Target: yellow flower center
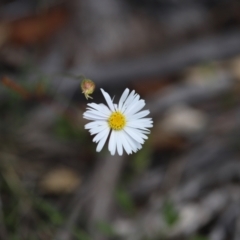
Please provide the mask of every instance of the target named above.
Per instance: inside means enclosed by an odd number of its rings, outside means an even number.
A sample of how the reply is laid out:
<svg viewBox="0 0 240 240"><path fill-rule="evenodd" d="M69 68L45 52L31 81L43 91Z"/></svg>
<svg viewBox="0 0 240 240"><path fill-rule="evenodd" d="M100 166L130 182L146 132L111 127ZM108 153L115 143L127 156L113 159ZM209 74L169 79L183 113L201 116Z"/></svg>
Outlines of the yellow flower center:
<svg viewBox="0 0 240 240"><path fill-rule="evenodd" d="M114 130L121 130L125 127L126 123L126 119L124 115L120 112L113 112L108 119L108 123L110 128Z"/></svg>

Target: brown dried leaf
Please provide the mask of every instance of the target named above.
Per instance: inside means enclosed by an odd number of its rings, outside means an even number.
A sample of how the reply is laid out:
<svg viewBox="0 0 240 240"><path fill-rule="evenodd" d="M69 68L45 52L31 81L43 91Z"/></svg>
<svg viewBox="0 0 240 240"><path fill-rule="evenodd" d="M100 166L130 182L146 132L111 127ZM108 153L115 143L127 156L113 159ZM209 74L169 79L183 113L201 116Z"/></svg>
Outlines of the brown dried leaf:
<svg viewBox="0 0 240 240"><path fill-rule="evenodd" d="M2 21L0 23L0 47L6 43L8 41L10 33L10 24L6 23Z"/></svg>
<svg viewBox="0 0 240 240"><path fill-rule="evenodd" d="M166 79L161 79L158 77L154 77L152 78L148 78L134 81L133 83L133 87L136 91L138 93L142 96L145 97L149 95L153 94L162 89L163 89L170 84L170 81Z"/></svg>
<svg viewBox="0 0 240 240"><path fill-rule="evenodd" d="M30 16L10 22L10 33L9 42L16 44L21 44L26 45L38 43L47 39L51 36L58 30L61 28L66 21L68 16L68 13L65 8L59 7L41 13L37 15Z"/></svg>

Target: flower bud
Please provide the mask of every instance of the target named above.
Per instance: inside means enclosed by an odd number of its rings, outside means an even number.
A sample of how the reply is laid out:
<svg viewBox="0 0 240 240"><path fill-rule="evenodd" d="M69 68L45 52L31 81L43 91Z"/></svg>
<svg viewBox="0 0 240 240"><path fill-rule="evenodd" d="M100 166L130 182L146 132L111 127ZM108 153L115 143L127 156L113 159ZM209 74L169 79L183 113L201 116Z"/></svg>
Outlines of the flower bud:
<svg viewBox="0 0 240 240"><path fill-rule="evenodd" d="M85 96L88 101L88 98L91 98L92 100L92 97L88 95L91 94L94 92L95 88L95 84L92 80L88 79L84 79L81 83L81 86L82 92Z"/></svg>

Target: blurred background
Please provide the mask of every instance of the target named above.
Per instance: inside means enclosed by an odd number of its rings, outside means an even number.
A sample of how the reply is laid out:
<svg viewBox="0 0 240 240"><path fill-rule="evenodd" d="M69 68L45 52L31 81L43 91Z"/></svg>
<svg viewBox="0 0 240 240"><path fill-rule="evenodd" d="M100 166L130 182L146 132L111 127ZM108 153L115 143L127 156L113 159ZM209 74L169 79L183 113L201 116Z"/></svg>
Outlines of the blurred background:
<svg viewBox="0 0 240 240"><path fill-rule="evenodd" d="M1 0L0 5L0 240L170 240L240 240L240 98L240 2L235 0L69 0ZM140 151L130 156L109 156L106 145L101 153L95 153L96 145L84 127L87 122L82 117L88 102L79 88L83 75L96 83L93 102L105 102L99 90L103 88L118 100L125 88L134 89L144 99L154 121L154 126L148 139Z"/></svg>

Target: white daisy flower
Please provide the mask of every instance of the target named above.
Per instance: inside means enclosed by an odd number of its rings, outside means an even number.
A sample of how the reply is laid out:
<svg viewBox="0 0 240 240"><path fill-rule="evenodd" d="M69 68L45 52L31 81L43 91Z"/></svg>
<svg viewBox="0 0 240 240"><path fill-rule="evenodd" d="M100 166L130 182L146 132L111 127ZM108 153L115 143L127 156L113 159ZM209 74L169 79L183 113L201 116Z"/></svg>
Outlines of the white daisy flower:
<svg viewBox="0 0 240 240"><path fill-rule="evenodd" d="M152 118L144 118L149 114L149 110L140 111L145 105L145 101L140 98L139 94L136 94L134 90L129 94L129 89L126 89L123 93L120 99L118 104L114 104L110 97L108 93L101 89L103 95L107 103L107 107L105 104L88 103L88 107L86 112L84 112L83 117L87 119L93 121L85 125L85 129L89 129L89 131L92 135L96 134L92 141L97 143L96 151L99 152L101 151L110 133L110 136L108 144L108 148L111 154L114 155L117 149L118 154L121 155L123 154L123 148L127 154L131 154L132 152L136 152L143 147L141 146L148 137L145 135L150 133L149 128L153 126Z"/></svg>

